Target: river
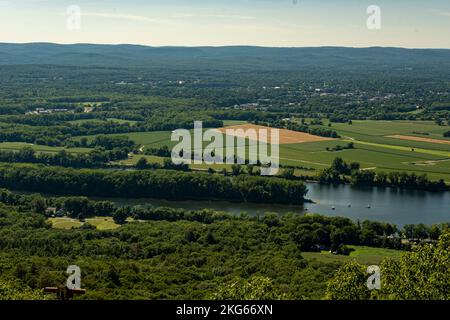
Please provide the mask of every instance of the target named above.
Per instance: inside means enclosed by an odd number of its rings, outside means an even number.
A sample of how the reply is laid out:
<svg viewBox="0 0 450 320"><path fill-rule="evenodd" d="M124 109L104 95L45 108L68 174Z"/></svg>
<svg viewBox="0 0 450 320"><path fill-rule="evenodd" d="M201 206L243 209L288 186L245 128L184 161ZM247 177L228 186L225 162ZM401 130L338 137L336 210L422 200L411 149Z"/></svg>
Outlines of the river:
<svg viewBox="0 0 450 320"><path fill-rule="evenodd" d="M423 223L429 225L444 222L450 222L450 192L440 193L434 193L422 191L391 189L392 188L359 188L347 185L330 186L313 183L306 183L309 191L307 197L315 203L308 203L303 206L295 206L245 203L235 203L219 201L170 201L150 199L106 199L122 205L144 205L163 206L193 210L198 210L206 208L237 214L245 212L251 215L262 215L267 212L274 212L282 215L291 212L304 215L306 212L317 213L330 216L341 216L348 217L354 220L369 220L387 222L402 226L406 224L416 224Z"/></svg>
<svg viewBox="0 0 450 320"><path fill-rule="evenodd" d="M393 223L399 226L407 224L417 224L421 223L429 225L436 223L446 222L450 222L450 192L440 193L436 193L412 190L404 190L388 188L360 188L347 185L332 186L330 185L308 184L309 193L308 198L312 199L316 204L306 204L307 211L333 216L339 215L354 219L380 221ZM335 206L335 210L331 209Z"/></svg>

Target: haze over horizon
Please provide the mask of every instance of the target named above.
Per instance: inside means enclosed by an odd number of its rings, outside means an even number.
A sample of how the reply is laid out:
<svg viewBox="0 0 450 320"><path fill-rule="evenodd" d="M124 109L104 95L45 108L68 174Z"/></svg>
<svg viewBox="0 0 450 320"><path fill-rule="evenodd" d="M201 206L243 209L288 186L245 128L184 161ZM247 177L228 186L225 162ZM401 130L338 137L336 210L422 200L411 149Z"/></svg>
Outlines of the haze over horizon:
<svg viewBox="0 0 450 320"><path fill-rule="evenodd" d="M73 1L61 0L0 0L0 33L0 42L15 43L46 42L64 44L84 43L103 44L131 44L151 46L221 46L240 45L272 47L314 47L329 46L362 47L443 48L450 48L450 1L442 0L434 0L426 2L415 0L409 1L403 0L393 1L383 0L371 1L343 0L338 3L330 0L247 0L218 1L196 0L149 1L137 0L125 1L111 0L96 1L80 0ZM377 5L381 10L381 29L371 31L366 24L368 18L367 9L371 5ZM68 16L67 8L76 5L81 11L80 28L71 29L67 27Z"/></svg>
<svg viewBox="0 0 450 320"><path fill-rule="evenodd" d="M58 42L39 41L33 42L0 42L0 44L13 45L28 45L43 44L67 46L85 45L102 46L130 46L154 48L215 48L238 47L249 47L273 49L302 49L315 48L319 49L322 48L336 48L359 49L372 49L377 48L390 49L423 50L450 50L450 48L442 48L426 47L422 48L418 47L385 46L347 46L343 45L341 46L337 45L297 46L279 46L243 44L206 45L158 45L134 43L105 43L83 42L66 43Z"/></svg>

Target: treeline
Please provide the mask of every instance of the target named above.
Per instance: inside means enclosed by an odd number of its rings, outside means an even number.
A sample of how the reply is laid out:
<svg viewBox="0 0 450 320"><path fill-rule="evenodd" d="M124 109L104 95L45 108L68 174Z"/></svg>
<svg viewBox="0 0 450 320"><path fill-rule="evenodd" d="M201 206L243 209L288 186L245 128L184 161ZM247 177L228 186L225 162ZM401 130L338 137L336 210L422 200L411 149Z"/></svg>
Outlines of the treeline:
<svg viewBox="0 0 450 320"><path fill-rule="evenodd" d="M171 151L167 145L164 145L164 146L157 148L149 148L144 151L145 155L151 155L161 157L171 157Z"/></svg>
<svg viewBox="0 0 450 320"><path fill-rule="evenodd" d="M103 134L120 134L142 130L144 129L138 129L128 123L106 122L108 123L95 121L91 122L86 122L78 124L74 124L66 123L53 126L30 126L15 124L0 123L0 142L22 142L31 143L39 145L56 146L66 146L73 145L73 143L70 139L77 136L83 136Z"/></svg>
<svg viewBox="0 0 450 320"><path fill-rule="evenodd" d="M73 141L73 146L76 147L93 148L98 147L102 147L108 150L112 150L116 148L126 148L131 151L136 145L134 141L127 136L114 136L98 135L90 141L85 137L81 138L80 141Z"/></svg>
<svg viewBox="0 0 450 320"><path fill-rule="evenodd" d="M318 181L322 183L340 184L341 183L351 183L358 186L369 186L390 187L430 191L448 191L450 188L443 179L436 181L431 181L426 174L418 175L414 173L400 172L391 172L387 173L381 172L376 172L369 170L360 170L360 164L355 162L350 164L346 163L342 158L336 158L333 162L330 168L325 169L320 172L318 176Z"/></svg>
<svg viewBox="0 0 450 320"><path fill-rule="evenodd" d="M422 224L408 224L403 227L402 232L405 237L411 240L421 240L428 239L437 240L442 233L444 229L450 229L450 223L443 223L441 224L428 225Z"/></svg>
<svg viewBox="0 0 450 320"><path fill-rule="evenodd" d="M338 145L335 147L326 147L326 151L331 152L337 152L345 150L350 150L355 149L355 146L353 142L351 142L344 146Z"/></svg>
<svg viewBox="0 0 450 320"><path fill-rule="evenodd" d="M158 162L148 162L147 158L142 157L135 163L134 167L139 170L145 170L154 169L152 170L161 169L174 170L188 172L186 171L191 171L189 165L187 164L177 164L173 163L172 159L168 158L164 159L162 164Z"/></svg>
<svg viewBox="0 0 450 320"><path fill-rule="evenodd" d="M254 124L263 125L274 128L284 129L301 132L307 133L313 135L324 137L334 138L338 138L340 137L337 132L330 129L316 127L316 128L311 127L305 123L303 124L298 124L290 121L278 120L278 121L262 123L255 121Z"/></svg>
<svg viewBox="0 0 450 320"><path fill-rule="evenodd" d="M284 127L285 129L296 131L303 132L318 136L325 137L334 138L338 138L340 137L336 131L330 129L320 128L312 128L309 126L305 124L303 125L290 122Z"/></svg>
<svg viewBox="0 0 450 320"><path fill-rule="evenodd" d="M121 134L135 132L166 131L180 129L193 129L194 125L194 121L203 121L204 128L215 128L223 126L223 121L215 119L205 113L199 112L184 113L182 112L161 112L160 114L154 115L145 122L139 122L134 124L126 122L108 121L88 121L75 124L64 122L49 126L44 125L40 126L33 126L20 124L20 121L12 123L0 122L0 142L23 142L51 146L73 146L77 143L70 138L81 136L115 134Z"/></svg>
<svg viewBox="0 0 450 320"><path fill-rule="evenodd" d="M30 147L25 147L17 151L6 151L0 150L0 162L13 163L27 163L42 164L50 166L55 166L79 168L97 168L106 166L109 162L127 159L131 149L127 147L121 148L114 148L113 150L95 149L87 153L79 154L71 153L65 150L62 150L57 153L36 153L36 151Z"/></svg>
<svg viewBox="0 0 450 320"><path fill-rule="evenodd" d="M106 201L92 200L87 197L45 197L40 194L30 194L30 195L14 193L6 189L0 189L0 202L4 204L17 207L20 210L27 210L46 215L46 217L68 217L81 220L93 217L113 217L115 222L122 224L126 223L127 218L132 218L136 220L149 221L194 221L206 224L210 224L219 221L238 219L252 219L246 215L235 216L227 213L214 211L207 209L197 211L164 207L128 206L119 206L111 201Z"/></svg>
<svg viewBox="0 0 450 320"><path fill-rule="evenodd" d="M82 110L80 113L68 112L62 112L46 114L32 115L12 115L4 116L0 117L0 122L26 125L33 126L51 126L59 124L63 122L75 121L80 120L93 120L91 119L105 120L106 122L106 118L102 114L96 113L84 113ZM50 104L43 106L39 106L51 111L54 108L56 108ZM64 106L59 106L59 108L71 109L76 107Z"/></svg>
<svg viewBox="0 0 450 320"><path fill-rule="evenodd" d="M393 187L405 189L423 190L436 192L441 191L448 191L449 187L442 178L438 181L431 181L426 174L418 175L414 173L400 172L392 172L388 173L380 172L376 173L368 170L356 171L352 173L351 180L354 185L361 186L370 186Z"/></svg>
<svg viewBox="0 0 450 320"><path fill-rule="evenodd" d="M126 215L135 219L135 220L154 221L179 221L183 220L190 221L194 221L206 224L210 224L219 221L235 219L242 219L243 216L235 216L225 213L218 212L206 209L197 211L188 210L163 207L150 208L146 208L139 206L125 209Z"/></svg>
<svg viewBox="0 0 450 320"><path fill-rule="evenodd" d="M15 206L21 210L27 210L41 214L46 214L48 218L53 215L66 216L73 218L82 219L89 217L106 216L112 216L117 209L118 209L114 203L110 201L95 201L91 200L86 197L45 197L40 194L29 194L31 195L14 193L6 189L0 189L0 202L8 205Z"/></svg>
<svg viewBox="0 0 450 320"><path fill-rule="evenodd" d="M214 199L262 203L299 204L304 202L307 189L302 182L271 177L241 176L232 178L218 175L167 170L148 171L131 171L79 170L64 168L27 165L0 165L0 186L15 190L36 191L61 195L82 195L108 197L153 198L174 200L193 199L210 200Z"/></svg>

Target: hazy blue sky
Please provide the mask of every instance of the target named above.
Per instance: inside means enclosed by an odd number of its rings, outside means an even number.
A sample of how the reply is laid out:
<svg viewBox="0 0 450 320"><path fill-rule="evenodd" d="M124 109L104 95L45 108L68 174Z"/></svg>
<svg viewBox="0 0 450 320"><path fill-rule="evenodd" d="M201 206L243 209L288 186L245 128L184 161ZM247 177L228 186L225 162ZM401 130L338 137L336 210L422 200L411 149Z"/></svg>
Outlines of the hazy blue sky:
<svg viewBox="0 0 450 320"><path fill-rule="evenodd" d="M0 42L31 42L42 41L64 43L132 43L158 46L165 45L234 45L238 44L272 46L323 46L328 45L351 46L382 46L450 48L450 0L254 0L119 0L0 0ZM366 12L368 6L373 4L381 7L381 30L369 30L366 25L368 16ZM78 5L81 10L81 30L71 30L67 29L67 17L66 10L69 5Z"/></svg>

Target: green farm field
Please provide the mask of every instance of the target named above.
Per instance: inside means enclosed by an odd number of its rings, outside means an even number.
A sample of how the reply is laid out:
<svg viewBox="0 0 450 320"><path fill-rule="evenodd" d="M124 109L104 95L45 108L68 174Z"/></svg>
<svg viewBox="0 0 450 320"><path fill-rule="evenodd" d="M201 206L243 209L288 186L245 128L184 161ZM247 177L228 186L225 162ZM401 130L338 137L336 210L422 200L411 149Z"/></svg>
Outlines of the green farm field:
<svg viewBox="0 0 450 320"><path fill-rule="evenodd" d="M153 132L137 132L117 134L112 134L109 136L127 136L137 144L142 145L146 148L159 147L166 145L170 147L176 145L176 143L171 141L171 131L157 131ZM91 136L85 136L90 141L94 139L95 135ZM78 137L73 140L81 140L82 137Z"/></svg>
<svg viewBox="0 0 450 320"><path fill-rule="evenodd" d="M86 148L69 148L71 149L60 147L55 147L39 145L32 144L20 142L2 142L4 143L0 143L0 150L4 150L17 151L25 147L30 147L36 151L36 152L47 153L56 153L62 150L66 150L67 152L76 154L85 153L92 151L92 149Z"/></svg>
<svg viewBox="0 0 450 320"><path fill-rule="evenodd" d="M419 174L425 173L434 180L443 179L450 182L450 145L427 142L403 140L389 137L395 135L415 136L450 141L450 139L443 138L443 133L449 130L449 126L440 126L430 121L353 121L352 126L346 123L332 124L332 129L338 132L344 143L354 142L356 148L352 150L347 150L340 152L345 160L361 162L363 168L372 168L377 171L398 171L415 172ZM326 121L322 127L328 127Z"/></svg>
<svg viewBox="0 0 450 320"><path fill-rule="evenodd" d="M138 123L137 121L127 120L117 119L113 118L109 118L105 121L97 119L85 119L68 121L67 123L76 124L86 123L95 122L103 122L107 124L108 122L121 123L119 124L127 123L131 125Z"/></svg>
<svg viewBox="0 0 450 320"><path fill-rule="evenodd" d="M319 170L329 167L336 157L340 157L349 162L359 162L363 169L369 169L381 172L401 171L420 174L426 174L433 180L443 179L450 183L450 145L427 142L402 140L387 137L393 135L401 135L418 136L418 132L430 138L445 140L442 136L443 132L448 131L449 127L439 126L430 121L353 121L353 125L332 123L332 129L337 131L342 138L332 141L327 141L280 145L280 161L282 165L289 165L312 169L300 173L308 175L315 175ZM143 145L145 149L152 148L158 148L166 145L171 149L177 142L171 142L171 131L160 131L158 132L142 132L125 134L138 144ZM327 148L332 149L339 145L343 147L352 142L356 145L354 149L348 149L340 151L327 151ZM140 156L135 156L123 163L131 165L137 162ZM237 121L226 121L226 125L235 125L243 122ZM161 159L148 157L148 161L159 162L164 161ZM196 165L195 169L208 169L208 165ZM229 168L223 165L215 165L213 169ZM329 128L326 121L322 128ZM92 139L93 135L87 138Z"/></svg>
<svg viewBox="0 0 450 320"><path fill-rule="evenodd" d="M411 148L420 148L432 150L437 150L450 151L450 143L449 145L402 140L388 137L394 135L406 135L450 141L450 139L443 138L443 133L450 130L449 126L439 126L430 121L389 121L355 120L352 125L345 123L333 123L331 129L335 130L345 139L355 140L387 145L400 146ZM328 122L324 120L324 125L317 127L328 128Z"/></svg>
<svg viewBox="0 0 450 320"><path fill-rule="evenodd" d="M53 228L58 229L64 229L66 230L74 228L76 229L81 227L84 223L78 220L79 219L74 219L66 217L62 217L58 218L51 218L48 220L52 225ZM112 217L95 217L93 218L89 218L84 221L89 224L95 227L99 230L111 230L116 229L121 226L115 223Z"/></svg>
<svg viewBox="0 0 450 320"><path fill-rule="evenodd" d="M302 255L305 259L310 260L317 260L321 262L348 262L354 260L366 265L375 265L379 264L382 260L388 258L395 259L399 259L403 251L388 249L380 248L376 248L361 246L348 246L354 250L349 256L337 255L332 254L327 251L317 252L303 252Z"/></svg>

